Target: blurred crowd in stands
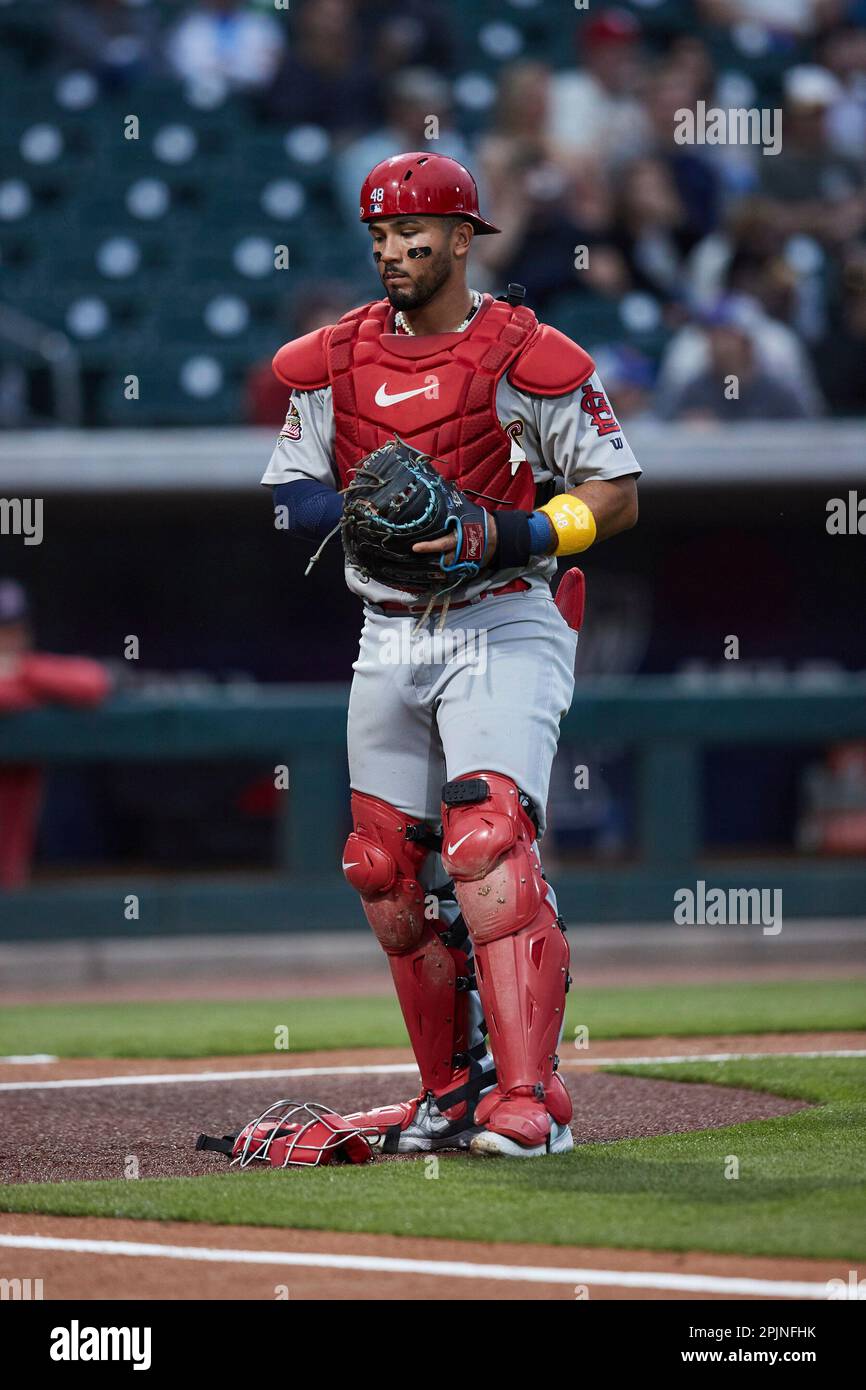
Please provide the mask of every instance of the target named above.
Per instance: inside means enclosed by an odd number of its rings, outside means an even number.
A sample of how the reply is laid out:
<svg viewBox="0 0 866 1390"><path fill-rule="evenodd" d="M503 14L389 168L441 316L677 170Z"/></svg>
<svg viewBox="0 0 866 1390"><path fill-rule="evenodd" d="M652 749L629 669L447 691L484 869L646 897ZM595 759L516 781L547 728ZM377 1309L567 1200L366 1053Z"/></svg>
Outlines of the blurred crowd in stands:
<svg viewBox="0 0 866 1390"><path fill-rule="evenodd" d="M475 0L292 0L291 6L230 0L153 4L143 0L71 0L55 9L56 48L72 68L87 68L115 89L167 77L234 93L262 126L318 128L326 134L333 201L365 262L367 233L357 222L357 189L369 168L391 152L424 147L456 156L477 175L484 212L503 234L477 240L473 284L498 293L512 280L526 285L528 305L595 352L608 389L624 418L731 419L735 412L721 385L733 373L739 378L736 419L777 419L866 413L866 0L642 0L610 6L597 0L582 14L564 0ZM770 155L757 144L677 144L677 111L709 108L782 110L782 148ZM344 281L331 275L295 296L282 337L306 332L359 301L349 268ZM247 395L249 418L260 423L281 419L285 406L262 368L252 372Z"/></svg>

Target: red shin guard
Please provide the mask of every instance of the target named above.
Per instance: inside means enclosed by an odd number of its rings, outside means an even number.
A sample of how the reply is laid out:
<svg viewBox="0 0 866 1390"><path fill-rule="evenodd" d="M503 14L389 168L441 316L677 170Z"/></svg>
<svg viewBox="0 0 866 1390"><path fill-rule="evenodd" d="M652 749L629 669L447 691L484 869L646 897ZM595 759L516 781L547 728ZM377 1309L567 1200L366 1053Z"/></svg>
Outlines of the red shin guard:
<svg viewBox="0 0 866 1390"><path fill-rule="evenodd" d="M562 1125L571 1119L571 1103L564 1085L555 1074L556 1050L562 1027L568 974L569 949L548 894L534 846L535 828L522 804L514 781L500 774L481 772L447 785L443 807L443 863L454 880L458 901L473 940L478 985L498 1077L498 1088L482 1099L475 1118L529 1146L544 1142L550 1131L550 1116Z"/></svg>
<svg viewBox="0 0 866 1390"><path fill-rule="evenodd" d="M406 836L411 827L426 828L389 804L362 793L352 793L353 830L344 850L343 867L347 880L360 892L367 919L387 955L398 999L421 1076L422 1091L445 1097L469 1082L469 966L465 952L444 942L435 922L425 918L425 893L417 878L429 850ZM465 1099L442 1111L452 1120L462 1119L466 1112Z"/></svg>

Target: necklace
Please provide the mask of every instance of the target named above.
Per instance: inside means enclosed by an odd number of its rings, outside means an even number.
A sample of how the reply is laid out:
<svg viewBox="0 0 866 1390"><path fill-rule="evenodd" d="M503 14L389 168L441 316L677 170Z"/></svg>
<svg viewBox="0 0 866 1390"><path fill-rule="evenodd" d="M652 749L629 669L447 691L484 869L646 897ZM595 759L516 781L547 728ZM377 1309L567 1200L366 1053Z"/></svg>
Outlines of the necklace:
<svg viewBox="0 0 866 1390"><path fill-rule="evenodd" d="M483 297L480 292L472 290L472 307L464 320L453 332L460 332L464 331L480 306ZM415 336L415 332L407 322L402 311L398 311L395 315L395 328L411 336Z"/></svg>

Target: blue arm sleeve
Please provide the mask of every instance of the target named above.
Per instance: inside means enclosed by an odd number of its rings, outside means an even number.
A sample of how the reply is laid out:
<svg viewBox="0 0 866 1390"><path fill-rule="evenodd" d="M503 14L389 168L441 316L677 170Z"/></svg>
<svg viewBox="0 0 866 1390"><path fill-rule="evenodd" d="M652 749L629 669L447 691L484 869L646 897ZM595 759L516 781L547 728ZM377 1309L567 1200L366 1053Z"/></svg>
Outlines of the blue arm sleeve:
<svg viewBox="0 0 866 1390"><path fill-rule="evenodd" d="M299 479L291 482L279 484L274 488L274 506L287 508L286 524L280 528L287 530L289 534L297 538L310 541L321 541L335 528L341 517L343 509L343 496L332 488L310 479Z"/></svg>

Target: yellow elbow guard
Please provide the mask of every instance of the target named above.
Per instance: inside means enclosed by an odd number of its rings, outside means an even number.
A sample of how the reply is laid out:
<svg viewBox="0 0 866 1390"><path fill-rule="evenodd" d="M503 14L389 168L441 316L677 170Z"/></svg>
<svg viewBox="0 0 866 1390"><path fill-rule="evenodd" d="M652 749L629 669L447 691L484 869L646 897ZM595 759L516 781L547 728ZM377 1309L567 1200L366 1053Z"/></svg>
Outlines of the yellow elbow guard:
<svg viewBox="0 0 866 1390"><path fill-rule="evenodd" d="M565 556L578 553L590 547L596 538L596 524L593 514L585 503L574 495L566 493L555 496L538 510L546 514L554 528L557 539L557 544L553 554Z"/></svg>

